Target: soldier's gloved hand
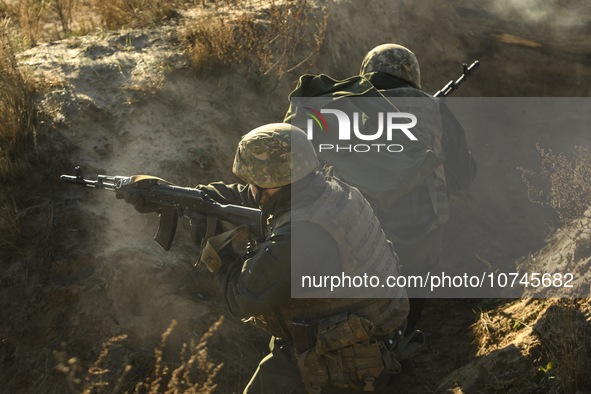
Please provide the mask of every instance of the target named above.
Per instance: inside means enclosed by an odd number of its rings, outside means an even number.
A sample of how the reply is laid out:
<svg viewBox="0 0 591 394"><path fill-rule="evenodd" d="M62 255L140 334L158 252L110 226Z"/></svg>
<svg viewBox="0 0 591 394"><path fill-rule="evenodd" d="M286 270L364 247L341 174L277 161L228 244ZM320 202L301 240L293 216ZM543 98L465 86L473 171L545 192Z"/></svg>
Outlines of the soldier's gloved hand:
<svg viewBox="0 0 591 394"><path fill-rule="evenodd" d="M158 204L150 202L145 201L140 194L136 193L128 192L124 192L124 198L125 202L132 204L136 210L140 213L147 213L156 212L160 208Z"/></svg>
<svg viewBox="0 0 591 394"><path fill-rule="evenodd" d="M198 212L192 212L190 220L191 232L191 239L194 244L201 246L201 241L205 238L207 230L207 216Z"/></svg>

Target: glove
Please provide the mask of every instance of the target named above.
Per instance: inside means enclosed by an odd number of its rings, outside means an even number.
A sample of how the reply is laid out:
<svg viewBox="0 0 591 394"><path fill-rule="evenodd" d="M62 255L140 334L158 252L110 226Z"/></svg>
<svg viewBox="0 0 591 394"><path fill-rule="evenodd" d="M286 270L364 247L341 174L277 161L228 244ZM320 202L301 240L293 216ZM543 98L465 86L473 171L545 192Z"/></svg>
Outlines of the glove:
<svg viewBox="0 0 591 394"><path fill-rule="evenodd" d="M128 192L124 192L124 198L125 202L132 204L136 210L140 213L149 213L158 211L161 207L156 203L150 202L146 202L140 194L136 193Z"/></svg>
<svg viewBox="0 0 591 394"><path fill-rule="evenodd" d="M201 246L201 241L205 238L207 230L207 216L198 212L192 212L190 221L191 231L191 239L194 244Z"/></svg>

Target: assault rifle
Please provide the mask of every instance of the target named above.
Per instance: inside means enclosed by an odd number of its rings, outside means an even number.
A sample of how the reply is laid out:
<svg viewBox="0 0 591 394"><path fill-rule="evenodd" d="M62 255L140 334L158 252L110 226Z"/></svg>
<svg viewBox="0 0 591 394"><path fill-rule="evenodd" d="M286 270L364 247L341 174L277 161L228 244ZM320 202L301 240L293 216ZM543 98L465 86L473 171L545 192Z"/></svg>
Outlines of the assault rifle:
<svg viewBox="0 0 591 394"><path fill-rule="evenodd" d="M76 176L63 175L59 178L65 182L100 189L115 191L117 199L122 199L127 192L141 195L144 202L160 204L160 221L158 231L154 239L166 252L170 249L176 230L179 216L185 216L191 219L195 213L210 215L229 222L235 225L247 225L251 234L258 238L264 237L261 211L257 209L232 205L221 205L209 197L205 192L191 188L179 187L159 178L147 175L121 176L98 175L96 180L88 180L83 178L81 168L76 166Z"/></svg>
<svg viewBox="0 0 591 394"><path fill-rule="evenodd" d="M472 74L475 70L475 69L479 67L479 61L477 60L469 66L465 62L463 65L463 72L462 76L458 79L456 81L452 80L436 93L433 95L436 97L445 97L452 93L454 90L458 89L458 86L466 80L468 76Z"/></svg>

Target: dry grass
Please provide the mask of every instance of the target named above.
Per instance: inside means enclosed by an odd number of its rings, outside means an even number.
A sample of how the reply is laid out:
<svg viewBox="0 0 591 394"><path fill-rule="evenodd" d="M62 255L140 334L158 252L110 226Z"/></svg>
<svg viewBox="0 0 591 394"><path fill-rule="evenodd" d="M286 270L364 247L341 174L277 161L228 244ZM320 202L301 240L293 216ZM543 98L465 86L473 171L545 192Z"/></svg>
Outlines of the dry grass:
<svg viewBox="0 0 591 394"><path fill-rule="evenodd" d="M190 347L185 343L182 348L180 355L180 365L176 366L166 363L163 357L163 352L168 338L177 323L173 320L167 331L162 334L162 338L159 344L154 350L154 364L150 376L136 383L129 377L134 367L127 363L122 369L109 360L109 354L114 346L119 345L127 339L126 335L114 337L103 343L103 349L93 366L87 369L85 378L78 376L85 370L77 358L67 358L65 351L53 352L59 362L56 369L65 375L72 392L83 394L102 393L119 393L127 386L134 385L133 394L140 394L204 394L214 392L218 384L213 382L224 364L215 365L210 361L207 350L207 342L218 329L224 320L222 316L200 339L198 343L192 341Z"/></svg>
<svg viewBox="0 0 591 394"><path fill-rule="evenodd" d="M51 147L51 137L40 124L43 115L33 102L33 94L36 88L34 80L28 75L22 73L17 66L8 34L2 29L0 35L0 185L0 253L2 262L7 263L17 256L19 257L44 250L51 250L53 207L47 196L56 168L65 162L63 156L56 152L57 147ZM44 260L45 253L40 253L40 263Z"/></svg>
<svg viewBox="0 0 591 394"><path fill-rule="evenodd" d="M0 0L0 17L9 18L12 24L18 31L21 47L29 47L41 42L86 34L98 28L106 30L112 30L124 27L144 27L153 26L165 20L175 18L180 14L175 10L186 3L190 3L190 0L86 0L82 1L70 0L22 0L16 1Z"/></svg>
<svg viewBox="0 0 591 394"><path fill-rule="evenodd" d="M591 319L588 299L561 299L556 304L551 306L534 326L535 331L548 354L548 359L552 361L547 369L543 371L545 375L552 374L559 392L574 393L581 389L591 389ZM546 151L537 145L538 150L542 158L542 162L538 171L521 168L522 176L528 187L528 194L531 201L554 208L562 221L571 223L584 218L586 211L591 207L591 155L586 148L575 146L573 158L569 159L561 153L557 155L551 150ZM574 258L577 260L584 257L584 255ZM568 255L562 258L568 262Z"/></svg>
<svg viewBox="0 0 591 394"><path fill-rule="evenodd" d="M469 327L471 328L475 338L473 342L477 348L477 355L479 355L486 349L487 345L490 341L494 340L495 336L495 325L489 313L484 311L480 311L477 321Z"/></svg>
<svg viewBox="0 0 591 394"><path fill-rule="evenodd" d="M217 11L204 14L192 25L186 26L182 37L186 49L192 61L192 65L198 73L206 73L220 70L233 62L242 62L254 38L243 33L242 38L238 35L240 31L250 32L252 21L248 16L241 16L231 22L225 20L224 15ZM238 48L245 48L242 50L235 50Z"/></svg>
<svg viewBox="0 0 591 394"><path fill-rule="evenodd" d="M35 90L35 82L27 76L22 74L18 68L8 36L3 30L0 34L0 143L2 149L0 153L0 180L4 183L13 181L21 176L26 172L27 162L26 152L28 139L36 134L38 115L32 100L32 95Z"/></svg>
<svg viewBox="0 0 591 394"><path fill-rule="evenodd" d="M292 71L304 74L313 63L320 50L324 38L328 17L328 7L319 13L314 10L314 5L305 0L272 1L268 4L254 4L252 0L217 1L165 0L52 0L24 0L18 1L0 0L0 14L15 30L12 40L22 50L38 43L86 34L96 30L112 30L127 27L151 27L181 16L179 11L191 3L198 15L195 19L187 18L180 38L198 74L209 74L218 72L233 64L245 65L250 79L263 92L271 92L283 76Z"/></svg>
<svg viewBox="0 0 591 394"><path fill-rule="evenodd" d="M220 70L231 64L244 64L248 69L250 78L262 92L271 92L278 82L286 73L297 70L301 75L312 65L324 38L328 15L327 9L316 18L310 19L311 7L306 0L297 1L271 2L268 8L252 10L248 1L237 1L230 7L222 7L216 2L213 7L202 6L199 12L199 17L185 27L182 39L195 70L200 73L209 73Z"/></svg>
<svg viewBox="0 0 591 394"><path fill-rule="evenodd" d="M123 27L141 27L152 26L166 19L171 19L177 17L179 13L174 9L184 3L191 2L188 0L155 0L151 1L147 0L93 0L89 2L91 8L97 12L100 17L102 27L111 30Z"/></svg>
<svg viewBox="0 0 591 394"><path fill-rule="evenodd" d="M522 176L528 187L528 194L532 202L550 206L555 209L563 221L581 218L586 210L591 206L591 167L591 156L587 148L575 147L573 160L569 160L561 153L557 155L551 150L546 151L536 144L542 158L542 162L537 172L521 168ZM540 182L545 185L540 188L535 186Z"/></svg>
<svg viewBox="0 0 591 394"><path fill-rule="evenodd" d="M535 325L534 329L548 353L549 359L554 361L556 372L556 384L561 392L569 394L582 390L591 388L591 325L589 313L589 299L562 299L555 305L550 306L541 320Z"/></svg>
<svg viewBox="0 0 591 394"><path fill-rule="evenodd" d="M591 307L589 299L540 299L527 302L522 300L485 312L481 311L478 320L471 327L475 335L474 343L477 347L476 358L492 354L494 350L506 348L516 343L515 339L519 337L520 349L523 356L529 358L529 369L517 377L512 376L509 380L501 381L496 390L506 390L511 387L517 392L558 392L568 394L575 394L580 390L584 391L591 389ZM521 331L526 327L531 327L533 331ZM533 336L527 339L524 335Z"/></svg>
<svg viewBox="0 0 591 394"><path fill-rule="evenodd" d="M42 109L36 106L34 98L35 90L42 87L32 76L19 69L14 57L11 35L3 24L0 28L0 365L0 377L4 391L17 392L16 388L25 376L31 376L32 365L48 352L44 349L29 350L23 338L32 331L37 339L49 330L45 326L42 331L35 331L43 309L39 305L47 300L52 288L48 285L56 260L64 255L63 245L65 232L63 203L56 202L59 191L59 174L69 166L68 155L69 146L60 135L54 132L52 125ZM34 379L27 383L32 387L42 385L43 381Z"/></svg>

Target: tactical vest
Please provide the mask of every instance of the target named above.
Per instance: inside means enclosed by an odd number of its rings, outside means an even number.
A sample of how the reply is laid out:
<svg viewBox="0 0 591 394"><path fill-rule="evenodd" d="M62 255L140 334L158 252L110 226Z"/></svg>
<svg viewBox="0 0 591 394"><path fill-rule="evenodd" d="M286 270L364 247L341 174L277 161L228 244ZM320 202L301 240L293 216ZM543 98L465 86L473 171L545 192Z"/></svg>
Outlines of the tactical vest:
<svg viewBox="0 0 591 394"><path fill-rule="evenodd" d="M399 271L398 260L391 243L387 241L379 223L371 207L358 190L334 178L328 177L324 193L314 203L300 207L294 206L292 210L271 220L271 227L277 228L294 221L307 221L319 225L331 235L338 245L343 271L350 275L362 275L370 272L383 278L391 275L396 277ZM337 299L317 298L293 298L281 307L271 316L264 316L272 334L279 337L290 337L293 332L293 318L299 318L316 320L338 314L345 311L352 311L357 315L371 321L376 326L376 335L385 335L401 325L408 314L408 303L405 288L397 288L393 298L384 299L342 298Z"/></svg>
<svg viewBox="0 0 591 394"><path fill-rule="evenodd" d="M376 213L382 223L388 239L396 242L411 243L419 241L430 231L446 223L449 215L449 201L443 164L439 164L424 180L421 185L399 199L386 211L378 209ZM379 91L387 98L402 112L409 112L416 116L420 123L412 131L418 133L426 144L427 149L432 150L437 156L445 156L441 144L443 129L439 107L437 99L419 90L407 87Z"/></svg>

